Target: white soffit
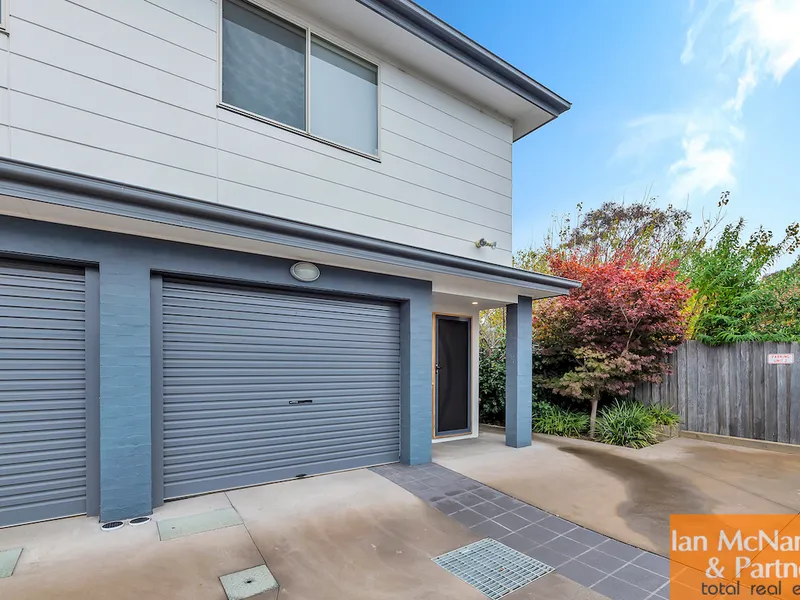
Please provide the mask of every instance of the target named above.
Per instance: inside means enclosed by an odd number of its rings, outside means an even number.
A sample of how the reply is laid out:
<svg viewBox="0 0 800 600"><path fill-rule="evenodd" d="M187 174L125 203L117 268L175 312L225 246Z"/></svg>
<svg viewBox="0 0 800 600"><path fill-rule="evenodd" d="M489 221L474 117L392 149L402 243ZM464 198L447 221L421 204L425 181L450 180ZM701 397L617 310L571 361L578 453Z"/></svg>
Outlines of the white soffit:
<svg viewBox="0 0 800 600"><path fill-rule="evenodd" d="M131 235L289 259L313 262L321 266L333 266L357 270L431 281L433 291L486 301L496 306L516 302L519 295L541 298L554 296L554 292L507 284L494 283L468 277L451 275L350 257L324 252L270 243L231 235L227 235L145 220L13 197L0 194L0 215L16 217Z"/></svg>

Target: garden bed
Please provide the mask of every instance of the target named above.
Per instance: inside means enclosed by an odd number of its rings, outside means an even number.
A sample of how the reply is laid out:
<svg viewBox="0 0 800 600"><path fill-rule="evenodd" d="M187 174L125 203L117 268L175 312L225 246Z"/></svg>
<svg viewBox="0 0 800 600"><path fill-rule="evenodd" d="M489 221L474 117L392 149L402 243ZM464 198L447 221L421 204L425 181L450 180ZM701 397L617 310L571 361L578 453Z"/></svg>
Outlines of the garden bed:
<svg viewBox="0 0 800 600"><path fill-rule="evenodd" d="M616 400L598 411L594 438L590 434L590 413L549 402L534 402L532 409L532 432L634 448L644 448L677 436L680 430L678 415L668 408L658 405L646 406L634 400ZM485 423L491 427L502 427L493 424Z"/></svg>

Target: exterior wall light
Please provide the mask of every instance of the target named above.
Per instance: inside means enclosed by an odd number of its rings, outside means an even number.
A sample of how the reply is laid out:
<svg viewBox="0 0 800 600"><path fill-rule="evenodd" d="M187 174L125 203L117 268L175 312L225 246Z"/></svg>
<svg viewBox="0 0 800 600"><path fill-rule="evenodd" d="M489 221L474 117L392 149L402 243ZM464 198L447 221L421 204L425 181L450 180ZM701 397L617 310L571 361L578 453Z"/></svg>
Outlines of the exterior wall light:
<svg viewBox="0 0 800 600"><path fill-rule="evenodd" d="M315 265L308 262L297 262L291 266L290 271L291 275L296 279L303 282L312 282L318 279L320 275L320 269Z"/></svg>
<svg viewBox="0 0 800 600"><path fill-rule="evenodd" d="M487 241L485 238L481 238L481 239L476 241L475 244L477 248L489 247L493 249L495 249L497 245L497 241L491 242Z"/></svg>

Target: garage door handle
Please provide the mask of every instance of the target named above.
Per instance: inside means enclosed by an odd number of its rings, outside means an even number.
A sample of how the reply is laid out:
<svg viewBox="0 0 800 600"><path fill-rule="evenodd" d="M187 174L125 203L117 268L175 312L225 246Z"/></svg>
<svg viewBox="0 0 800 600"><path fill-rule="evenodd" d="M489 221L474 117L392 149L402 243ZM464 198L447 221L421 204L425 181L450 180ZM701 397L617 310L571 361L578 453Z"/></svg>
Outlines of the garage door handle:
<svg viewBox="0 0 800 600"><path fill-rule="evenodd" d="M307 399L305 400L295 400L289 401L289 404L293 405L300 404L309 404L313 403L313 399Z"/></svg>

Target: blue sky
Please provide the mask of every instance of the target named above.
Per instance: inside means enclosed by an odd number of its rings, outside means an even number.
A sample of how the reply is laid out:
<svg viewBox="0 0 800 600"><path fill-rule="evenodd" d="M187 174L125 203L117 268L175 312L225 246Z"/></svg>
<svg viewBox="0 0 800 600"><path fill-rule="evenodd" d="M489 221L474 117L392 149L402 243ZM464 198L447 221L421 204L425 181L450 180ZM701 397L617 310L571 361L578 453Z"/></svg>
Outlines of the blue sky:
<svg viewBox="0 0 800 600"><path fill-rule="evenodd" d="M588 209L611 199L641 200L649 187L661 205L687 206L698 218L702 209L714 213L721 190L731 190L728 220L744 216L750 230L759 225L781 234L790 220L800 220L800 25L800 0L564 0L557 2L535 0L418 0L420 4L573 103L572 110L514 145L514 247L518 248L541 242L554 213L570 212L579 201Z"/></svg>

